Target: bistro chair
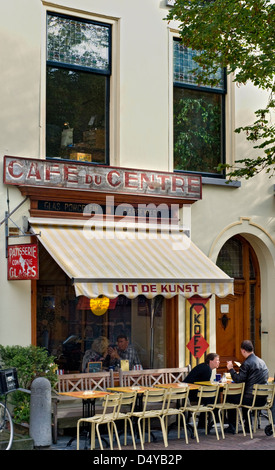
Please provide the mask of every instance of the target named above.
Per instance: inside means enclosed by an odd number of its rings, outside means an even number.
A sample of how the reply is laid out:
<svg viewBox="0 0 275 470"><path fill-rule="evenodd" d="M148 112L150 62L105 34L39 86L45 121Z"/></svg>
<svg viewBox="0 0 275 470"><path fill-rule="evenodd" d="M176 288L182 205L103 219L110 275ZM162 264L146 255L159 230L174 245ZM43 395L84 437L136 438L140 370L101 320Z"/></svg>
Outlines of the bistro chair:
<svg viewBox="0 0 275 470"><path fill-rule="evenodd" d="M184 428L185 438L186 444L188 444L188 435L185 415L186 409L188 403L189 389L187 383L186 386L178 388L172 388L172 387L168 389L167 398L167 402L166 407L164 411L163 416L166 426L167 440L168 438L168 418L171 416L178 416L178 440L180 437L180 432L181 418L183 423ZM176 407L171 407L171 402L173 402L176 401Z"/></svg>
<svg viewBox="0 0 275 470"><path fill-rule="evenodd" d="M133 426L132 419L136 404L137 392L133 391L134 392L125 392L121 393L121 395L119 407L115 416L114 421L123 420L124 422L124 445L127 445L127 423L129 424L132 440L133 446L136 450L136 446ZM124 407L130 407L128 411L124 411Z"/></svg>
<svg viewBox="0 0 275 470"><path fill-rule="evenodd" d="M142 410L133 412L132 416L137 418L137 423L138 427L141 446L142 450L144 449L145 435L145 424L147 419L148 425L148 442L150 442L151 428L151 419L155 418L159 419L163 436L164 446L167 447L168 445L166 430L163 414L164 414L166 402L166 398L168 390L166 389L156 389L154 390L147 390L144 392ZM143 424L143 428L141 428L141 421Z"/></svg>
<svg viewBox="0 0 275 470"><path fill-rule="evenodd" d="M110 443L111 450L113 450L113 430L114 428L118 447L121 451L121 448L117 428L115 423L115 419L120 406L121 401L121 394L119 393L107 394L103 399L103 409L101 414L97 414L91 417L83 418L79 419L77 423L77 450L79 450L80 424L84 422L86 423L90 423L91 427L91 449L94 449L95 445L95 435L97 434L98 439L101 450L103 450L103 447L100 432L100 426L106 424L107 426Z"/></svg>
<svg viewBox="0 0 275 470"><path fill-rule="evenodd" d="M194 432L197 442L199 441L198 433L196 423L196 417L198 413L205 413L205 432L207 435L207 416L209 412L212 417L217 438L219 441L219 436L214 413L214 410L216 406L219 394L219 385L210 386L206 386L200 386L198 390L198 395L197 393L198 400L197 404L193 405L186 406L186 411L191 413L194 426ZM203 399L212 399L214 403L208 404L203 404Z"/></svg>
<svg viewBox="0 0 275 470"><path fill-rule="evenodd" d="M258 411L266 411L269 422L273 431L273 437L275 437L275 433L272 412L271 408L272 408L274 400L275 388L275 384L274 383L270 384L255 384L253 387L253 401L251 406L247 405L242 405L243 407L248 409L247 416L249 426L250 436L253 440L253 431L256 432ZM260 397L266 397L266 403L263 405L256 405L257 399ZM254 430L252 430L251 418L251 414L254 410Z"/></svg>
<svg viewBox="0 0 275 470"><path fill-rule="evenodd" d="M218 414L221 427L222 438L225 439L224 430L224 415L226 411L232 411L230 410L236 411L236 433L238 433L238 424L240 420L244 436L246 436L244 424L242 414L242 410L241 408L244 391L245 382L241 383L227 383L223 385L222 392L222 402L216 404L216 409L218 409ZM230 403L230 398L235 397L236 403Z"/></svg>

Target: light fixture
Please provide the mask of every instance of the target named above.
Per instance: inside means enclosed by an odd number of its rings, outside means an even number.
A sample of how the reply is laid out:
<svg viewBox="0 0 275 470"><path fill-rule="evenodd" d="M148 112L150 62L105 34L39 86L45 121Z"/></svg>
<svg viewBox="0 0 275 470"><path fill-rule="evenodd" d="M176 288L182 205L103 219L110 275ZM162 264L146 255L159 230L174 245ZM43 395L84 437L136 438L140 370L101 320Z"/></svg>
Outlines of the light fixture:
<svg viewBox="0 0 275 470"><path fill-rule="evenodd" d="M95 299L90 299L90 307L93 313L98 316L102 315L108 310L110 302L110 299L106 297L102 296Z"/></svg>

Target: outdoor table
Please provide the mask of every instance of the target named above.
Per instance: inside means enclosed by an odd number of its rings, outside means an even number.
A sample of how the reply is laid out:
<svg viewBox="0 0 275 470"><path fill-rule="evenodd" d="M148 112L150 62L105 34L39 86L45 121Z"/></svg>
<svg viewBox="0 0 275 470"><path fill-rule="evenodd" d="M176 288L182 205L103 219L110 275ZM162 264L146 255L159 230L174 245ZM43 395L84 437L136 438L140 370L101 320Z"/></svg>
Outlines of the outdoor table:
<svg viewBox="0 0 275 470"><path fill-rule="evenodd" d="M94 391L88 390L86 391L82 391L60 392L59 394L61 395L82 399L83 407L83 418L87 417L94 416L95 412L95 402L97 398L102 398L110 393L102 391Z"/></svg>
<svg viewBox="0 0 275 470"><path fill-rule="evenodd" d="M195 384L188 383L182 382L184 383L175 383L159 384L155 385L156 387L169 388L183 388L187 385L190 390L195 390L199 388L199 385Z"/></svg>
<svg viewBox="0 0 275 470"><path fill-rule="evenodd" d="M121 386L123 387L117 386L119 387L108 387L107 390L109 390L117 392L126 393L134 391L137 391L137 393L143 393L147 390L155 390L155 387L139 386Z"/></svg>
<svg viewBox="0 0 275 470"><path fill-rule="evenodd" d="M226 382L222 382L208 381L195 382L196 386L197 385L214 386L215 385L223 386L228 383L232 383L232 380L227 380Z"/></svg>
<svg viewBox="0 0 275 470"><path fill-rule="evenodd" d="M108 392L87 390L88 391L79 391L63 392L59 392L60 395L76 398L82 399L83 408L82 409L82 418L94 416L95 414L95 402L97 398L102 398L107 395L109 395L109 393ZM71 445L71 443L76 439L76 435L69 440L67 447ZM87 441L87 437L88 433L85 434L85 435ZM85 448L87 448L87 444L85 442Z"/></svg>

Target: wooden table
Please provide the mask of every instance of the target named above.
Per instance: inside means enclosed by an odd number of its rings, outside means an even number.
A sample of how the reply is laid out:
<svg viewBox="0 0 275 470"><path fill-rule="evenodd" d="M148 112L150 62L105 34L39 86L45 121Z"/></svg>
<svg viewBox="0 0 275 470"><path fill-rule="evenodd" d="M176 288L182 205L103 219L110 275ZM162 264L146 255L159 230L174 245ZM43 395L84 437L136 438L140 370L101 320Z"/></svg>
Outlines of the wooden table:
<svg viewBox="0 0 275 470"><path fill-rule="evenodd" d="M82 399L83 408L82 409L82 418L93 416L95 415L95 402L97 398L102 398L110 393L103 391L96 391L86 390L88 391L83 391L59 392L60 395L76 398ZM87 445L88 431L82 433L85 438L85 449L87 449ZM76 438L76 435L69 440L67 446L68 448ZM106 442L105 439L102 440Z"/></svg>
<svg viewBox="0 0 275 470"><path fill-rule="evenodd" d="M88 390L86 391L81 391L61 392L58 394L65 396L82 399L83 403L83 417L85 417L94 416L95 412L95 400L98 398L102 398L110 393L103 391L94 391Z"/></svg>
<svg viewBox="0 0 275 470"><path fill-rule="evenodd" d="M121 387L117 386L119 387L108 387L107 390L116 392L120 393L129 393L135 391L138 393L143 393L147 390L153 390L157 389L155 387L137 386L127 386Z"/></svg>
<svg viewBox="0 0 275 470"><path fill-rule="evenodd" d="M168 383L166 384L160 384L156 385L156 387L169 388L180 389L184 389L187 385L189 389L190 390L194 390L199 389L199 385L195 384L187 383Z"/></svg>
<svg viewBox="0 0 275 470"><path fill-rule="evenodd" d="M206 381L196 382L194 383L198 385L213 386L223 386L228 383L232 383L232 381L230 380L225 381L227 382L218 382Z"/></svg>

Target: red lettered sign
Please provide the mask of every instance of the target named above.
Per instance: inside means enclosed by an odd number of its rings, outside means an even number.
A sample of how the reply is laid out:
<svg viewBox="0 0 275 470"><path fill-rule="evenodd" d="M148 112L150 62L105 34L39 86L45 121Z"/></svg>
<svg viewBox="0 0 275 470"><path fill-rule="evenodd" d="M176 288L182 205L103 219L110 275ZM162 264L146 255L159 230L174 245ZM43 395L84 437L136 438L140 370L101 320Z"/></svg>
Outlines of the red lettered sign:
<svg viewBox="0 0 275 470"><path fill-rule="evenodd" d="M39 279L38 260L38 248L37 244L21 244L19 245L10 245L8 248L8 272L7 274L8 280L32 280Z"/></svg>

